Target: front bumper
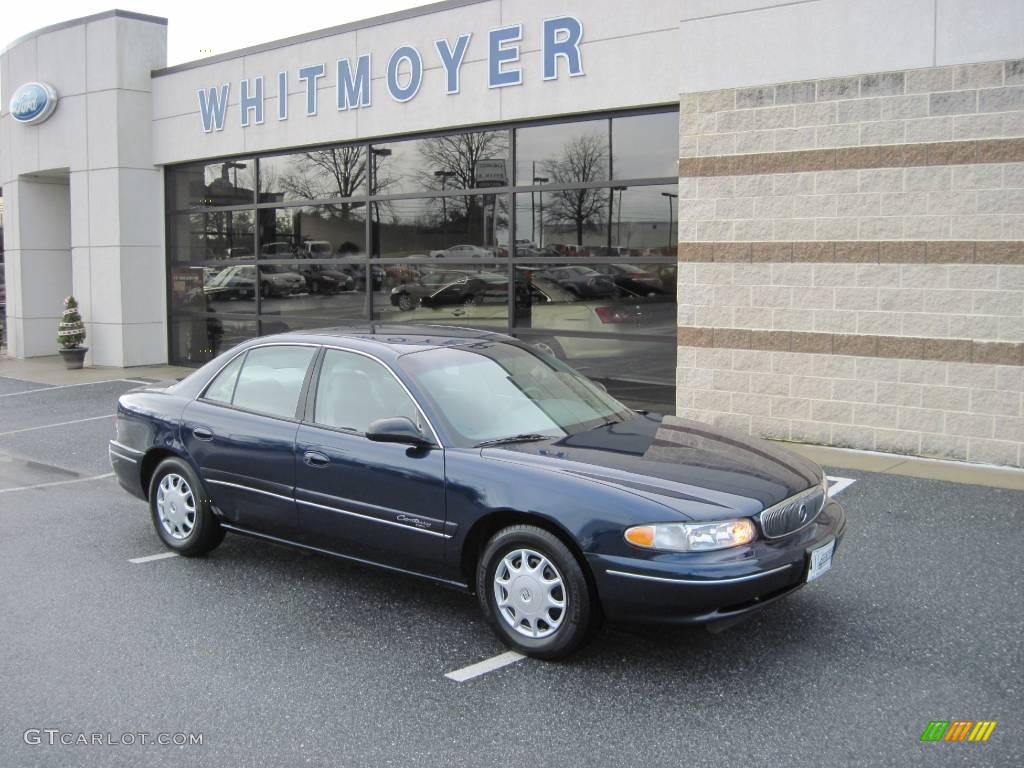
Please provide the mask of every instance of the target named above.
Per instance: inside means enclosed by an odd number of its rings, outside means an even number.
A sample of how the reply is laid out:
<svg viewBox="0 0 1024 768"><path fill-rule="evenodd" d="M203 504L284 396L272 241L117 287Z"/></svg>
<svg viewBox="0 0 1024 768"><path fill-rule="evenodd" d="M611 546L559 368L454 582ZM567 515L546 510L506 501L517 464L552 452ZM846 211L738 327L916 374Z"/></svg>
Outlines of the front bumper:
<svg viewBox="0 0 1024 768"><path fill-rule="evenodd" d="M690 624L735 621L802 587L806 581L809 551L834 539L837 551L845 531L846 513L840 504L830 499L813 524L794 534L775 540L759 539L747 547L703 553L660 553L652 557L640 558L586 554L605 614L610 621L643 623Z"/></svg>

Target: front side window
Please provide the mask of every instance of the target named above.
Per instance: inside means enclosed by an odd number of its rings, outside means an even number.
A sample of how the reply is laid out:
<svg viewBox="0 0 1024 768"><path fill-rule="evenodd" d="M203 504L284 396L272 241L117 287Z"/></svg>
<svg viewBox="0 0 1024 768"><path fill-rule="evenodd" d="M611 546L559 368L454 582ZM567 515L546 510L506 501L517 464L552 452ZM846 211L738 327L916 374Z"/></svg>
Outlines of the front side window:
<svg viewBox="0 0 1024 768"><path fill-rule="evenodd" d="M250 350L246 355L237 379L231 404L237 407L280 418L295 418L299 398L309 365L316 352L316 347L298 346L271 346Z"/></svg>
<svg viewBox="0 0 1024 768"><path fill-rule="evenodd" d="M364 434L372 422L382 418L405 417L422 426L422 420L414 403L390 371L377 361L359 354L336 350L327 350L322 364L315 401L314 422L320 425Z"/></svg>
<svg viewBox="0 0 1024 768"><path fill-rule="evenodd" d="M548 435L559 438L628 418L628 409L579 374L553 357L544 356L514 344L497 342L476 344L469 348L438 348L407 354L399 358L399 363L431 401L459 444L463 447L524 433Z"/></svg>

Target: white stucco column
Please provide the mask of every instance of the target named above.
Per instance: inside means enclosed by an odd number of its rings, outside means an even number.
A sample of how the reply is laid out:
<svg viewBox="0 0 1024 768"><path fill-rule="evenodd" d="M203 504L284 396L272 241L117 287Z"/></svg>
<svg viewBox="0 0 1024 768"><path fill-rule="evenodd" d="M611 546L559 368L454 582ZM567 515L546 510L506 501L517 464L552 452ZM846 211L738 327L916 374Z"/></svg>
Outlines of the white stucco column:
<svg viewBox="0 0 1024 768"><path fill-rule="evenodd" d="M63 296L74 292L87 326L88 364L127 366L167 361L162 170L153 165L151 133L152 105L150 71L166 65L166 20L116 10L42 29L12 44L0 57L2 111L0 115L0 183L4 190L7 226L5 233L9 352L21 358L55 353L55 330ZM17 123L8 112L9 97L25 82L47 82L60 96L55 112L44 122L33 125Z"/></svg>

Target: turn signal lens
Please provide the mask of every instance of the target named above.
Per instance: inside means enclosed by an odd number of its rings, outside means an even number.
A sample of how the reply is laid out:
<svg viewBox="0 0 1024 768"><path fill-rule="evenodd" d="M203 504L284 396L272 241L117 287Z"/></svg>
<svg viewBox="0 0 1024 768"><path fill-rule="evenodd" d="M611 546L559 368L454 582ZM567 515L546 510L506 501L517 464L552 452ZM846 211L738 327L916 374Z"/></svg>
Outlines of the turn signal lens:
<svg viewBox="0 0 1024 768"><path fill-rule="evenodd" d="M628 529L625 534L626 540L634 545L648 548L654 546L655 536L655 530L654 526L639 526Z"/></svg>
<svg viewBox="0 0 1024 768"><path fill-rule="evenodd" d="M637 546L650 549L685 552L717 550L749 544L756 536L756 530L753 524L748 518L709 523L672 523L637 526L626 530L625 537L628 542Z"/></svg>

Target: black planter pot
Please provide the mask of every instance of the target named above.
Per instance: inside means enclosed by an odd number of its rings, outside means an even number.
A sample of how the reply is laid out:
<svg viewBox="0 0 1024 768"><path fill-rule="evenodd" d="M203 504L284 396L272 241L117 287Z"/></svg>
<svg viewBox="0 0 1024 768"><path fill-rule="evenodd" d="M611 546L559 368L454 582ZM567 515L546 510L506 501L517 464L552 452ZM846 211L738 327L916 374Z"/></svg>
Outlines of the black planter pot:
<svg viewBox="0 0 1024 768"><path fill-rule="evenodd" d="M67 370L82 369L84 357L89 348L86 347L78 347L74 348L63 348L58 350L65 363Z"/></svg>

